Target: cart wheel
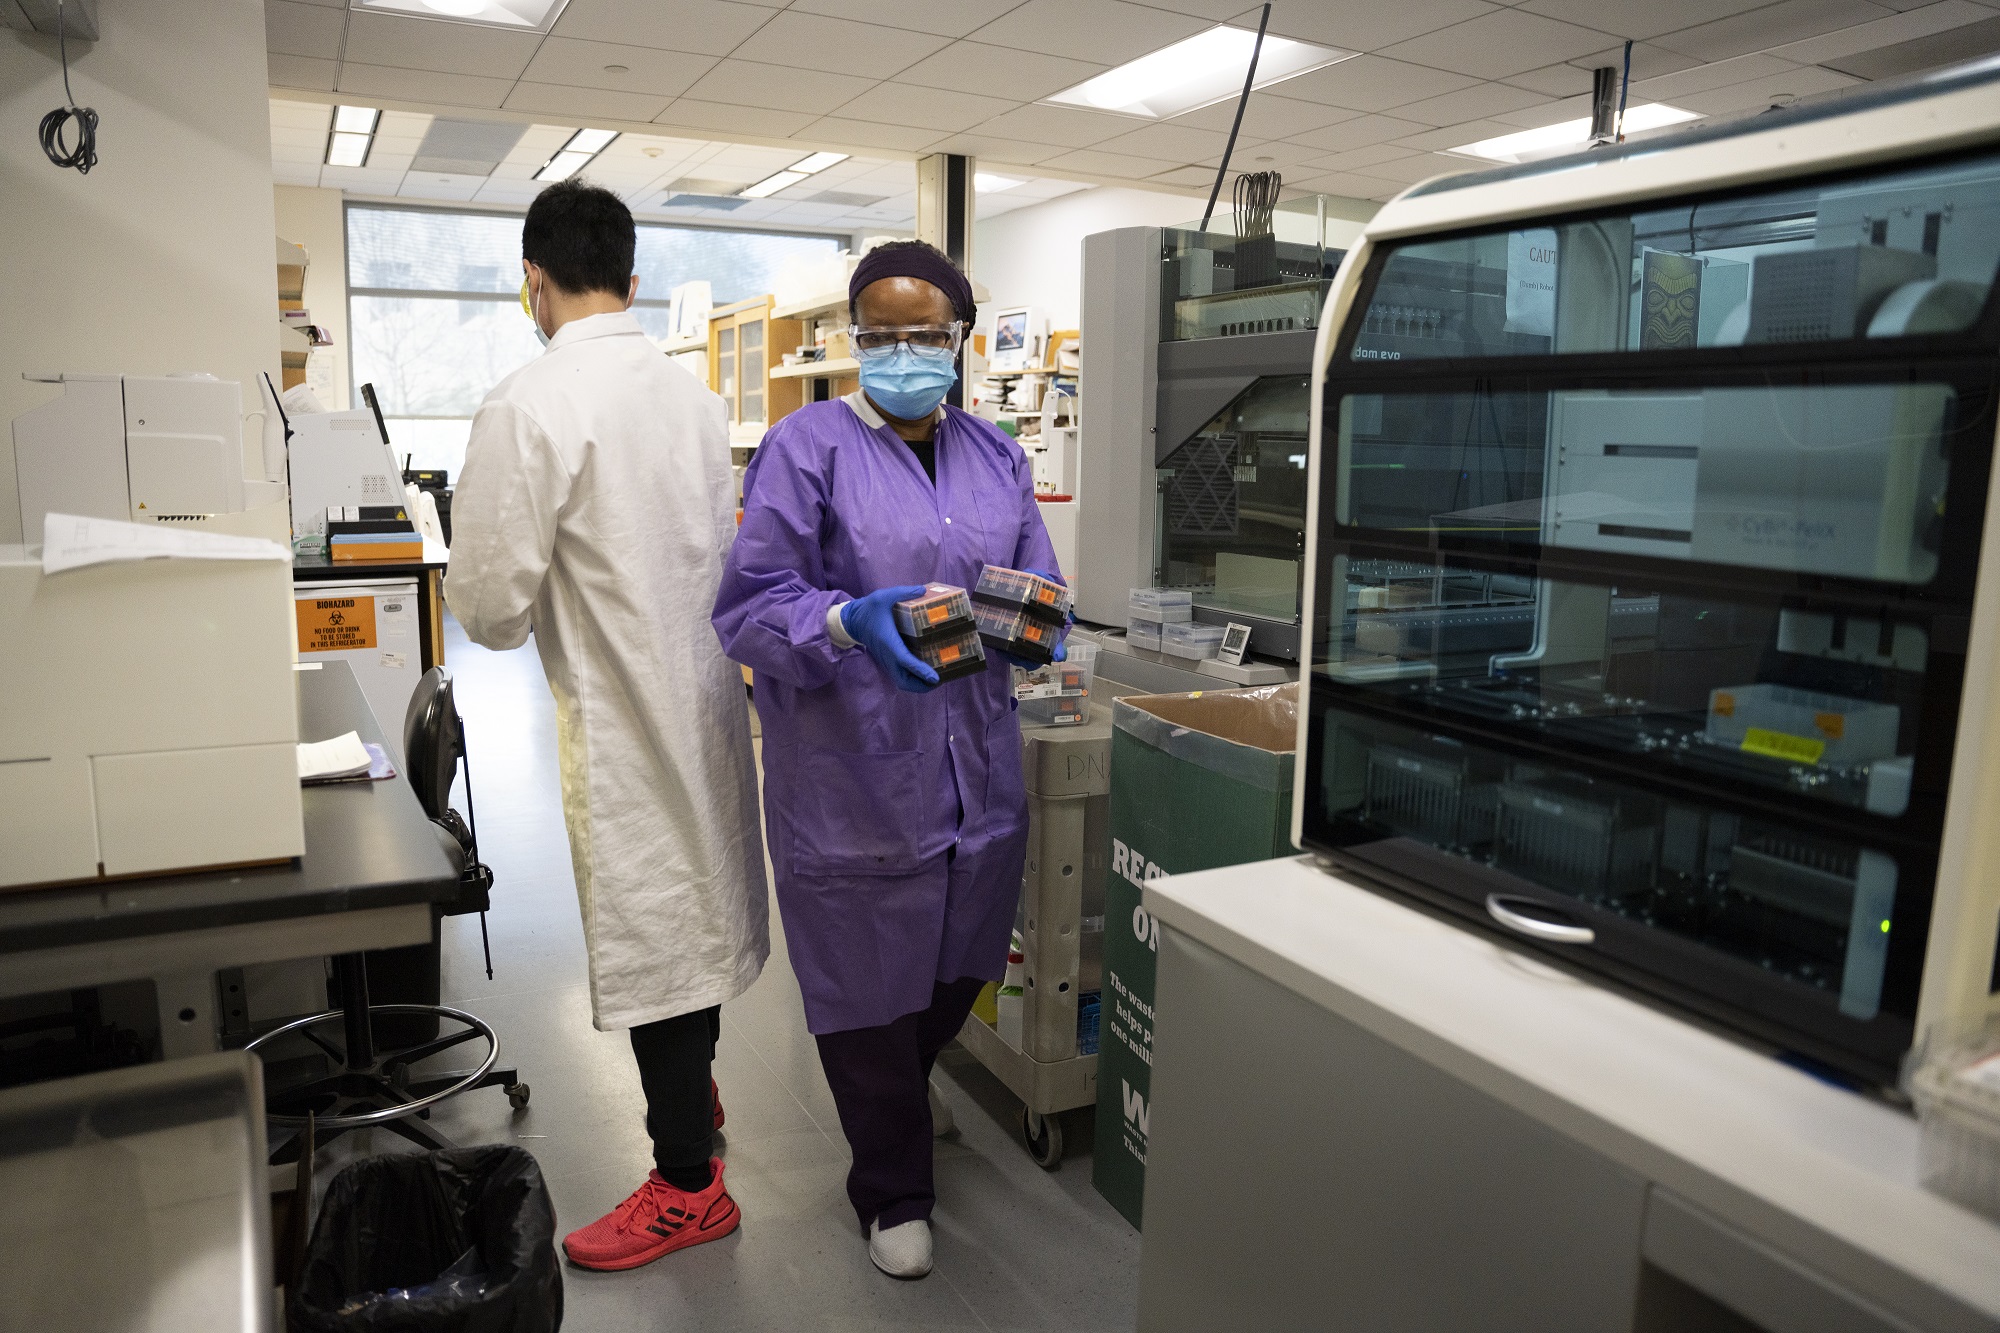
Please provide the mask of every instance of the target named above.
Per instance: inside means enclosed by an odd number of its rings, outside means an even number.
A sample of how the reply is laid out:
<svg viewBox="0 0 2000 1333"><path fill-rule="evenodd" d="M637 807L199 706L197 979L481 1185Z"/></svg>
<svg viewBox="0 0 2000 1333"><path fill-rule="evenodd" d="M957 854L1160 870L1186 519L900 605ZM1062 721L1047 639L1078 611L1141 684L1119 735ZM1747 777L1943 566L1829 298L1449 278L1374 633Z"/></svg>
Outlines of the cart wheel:
<svg viewBox="0 0 2000 1333"><path fill-rule="evenodd" d="M1024 1107L1021 1116L1021 1129L1024 1142L1033 1159L1045 1169L1053 1171L1059 1167L1063 1156L1063 1139L1059 1120L1053 1116L1045 1116L1034 1113Z"/></svg>
<svg viewBox="0 0 2000 1333"><path fill-rule="evenodd" d="M524 1082L519 1082L508 1086L504 1089L512 1109L516 1111L524 1109L529 1103L531 1091L530 1086Z"/></svg>

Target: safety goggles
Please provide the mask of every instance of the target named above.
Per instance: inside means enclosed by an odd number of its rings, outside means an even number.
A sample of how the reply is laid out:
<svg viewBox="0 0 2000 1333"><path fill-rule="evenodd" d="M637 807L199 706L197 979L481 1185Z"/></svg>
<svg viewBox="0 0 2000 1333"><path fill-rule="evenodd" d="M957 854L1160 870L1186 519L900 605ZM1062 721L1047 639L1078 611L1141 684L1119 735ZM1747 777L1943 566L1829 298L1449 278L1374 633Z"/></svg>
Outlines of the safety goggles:
<svg viewBox="0 0 2000 1333"><path fill-rule="evenodd" d="M893 326L864 328L850 325L850 337L858 357L872 359L893 355L899 346L906 344L919 353L956 355L963 342L963 326L960 322L942 325Z"/></svg>

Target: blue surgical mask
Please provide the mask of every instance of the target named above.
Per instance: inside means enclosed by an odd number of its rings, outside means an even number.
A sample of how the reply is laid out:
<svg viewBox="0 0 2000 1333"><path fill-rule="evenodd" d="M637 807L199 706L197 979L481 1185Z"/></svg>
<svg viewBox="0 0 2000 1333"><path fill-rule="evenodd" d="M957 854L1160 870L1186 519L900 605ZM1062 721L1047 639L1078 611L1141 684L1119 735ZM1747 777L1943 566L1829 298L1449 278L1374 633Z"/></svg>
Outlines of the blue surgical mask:
<svg viewBox="0 0 2000 1333"><path fill-rule="evenodd" d="M890 356L860 359L859 379L864 392L884 414L906 421L921 421L935 412L958 377L953 353L940 349L917 349L903 343Z"/></svg>

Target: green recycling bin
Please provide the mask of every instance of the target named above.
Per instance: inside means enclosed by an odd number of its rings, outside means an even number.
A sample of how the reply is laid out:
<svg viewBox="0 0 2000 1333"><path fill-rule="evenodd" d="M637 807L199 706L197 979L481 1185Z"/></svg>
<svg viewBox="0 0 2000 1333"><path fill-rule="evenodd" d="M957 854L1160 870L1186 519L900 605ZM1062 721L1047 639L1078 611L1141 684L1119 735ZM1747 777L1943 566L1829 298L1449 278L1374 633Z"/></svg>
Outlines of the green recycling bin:
<svg viewBox="0 0 2000 1333"><path fill-rule="evenodd" d="M1167 875L1269 859L1292 851L1289 832L1297 717L1297 685L1120 698L1114 704L1109 805L1110 852L1107 882L1094 1185L1136 1228L1141 1224L1152 1048L1157 927L1140 903L1143 883Z"/></svg>

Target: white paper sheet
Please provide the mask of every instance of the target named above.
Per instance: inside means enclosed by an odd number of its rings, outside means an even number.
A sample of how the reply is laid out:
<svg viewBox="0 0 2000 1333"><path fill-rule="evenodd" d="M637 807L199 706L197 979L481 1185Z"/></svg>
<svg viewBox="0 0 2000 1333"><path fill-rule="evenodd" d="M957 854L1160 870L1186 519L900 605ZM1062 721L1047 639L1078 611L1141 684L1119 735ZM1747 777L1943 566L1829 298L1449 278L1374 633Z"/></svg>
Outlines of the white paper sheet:
<svg viewBox="0 0 2000 1333"><path fill-rule="evenodd" d="M348 776L368 771L372 762L370 753L354 730L328 740L317 742L300 742L297 747L298 771L301 781Z"/></svg>
<svg viewBox="0 0 2000 1333"><path fill-rule="evenodd" d="M281 544L263 539L176 528L161 524L141 524L50 512L45 518L42 563L45 576L99 564L165 558L220 560L291 560L291 553Z"/></svg>

